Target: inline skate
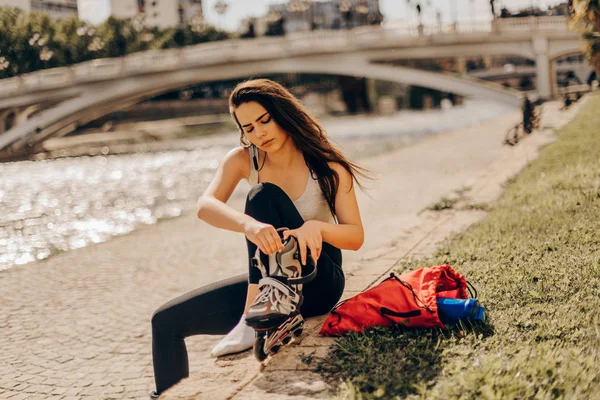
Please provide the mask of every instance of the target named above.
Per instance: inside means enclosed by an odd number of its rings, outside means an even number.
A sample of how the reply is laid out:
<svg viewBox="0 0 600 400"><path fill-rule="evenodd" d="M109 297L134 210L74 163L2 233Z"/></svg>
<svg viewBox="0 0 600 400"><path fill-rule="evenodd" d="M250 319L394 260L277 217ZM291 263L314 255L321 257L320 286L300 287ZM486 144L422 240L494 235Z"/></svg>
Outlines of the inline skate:
<svg viewBox="0 0 600 400"><path fill-rule="evenodd" d="M316 267L307 249L307 265L303 266L301 263L298 243L295 237L290 236L284 241L282 250L272 255L266 255L257 249L251 264L261 271L262 278L259 282L260 293L247 311L246 323L256 330L256 340L254 346L254 354L258 361L264 361L268 356L276 353L282 345L286 345L291 342L293 338L301 335L303 327L304 320L299 311L303 301L302 290L302 285L313 280L317 272ZM287 228L279 228L278 232L280 237Z"/></svg>

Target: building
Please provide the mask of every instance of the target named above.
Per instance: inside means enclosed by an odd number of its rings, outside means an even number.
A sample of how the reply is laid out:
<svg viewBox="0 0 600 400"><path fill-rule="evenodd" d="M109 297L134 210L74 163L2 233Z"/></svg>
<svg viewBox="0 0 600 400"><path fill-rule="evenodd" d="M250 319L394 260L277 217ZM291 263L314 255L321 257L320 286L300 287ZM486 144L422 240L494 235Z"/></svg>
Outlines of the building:
<svg viewBox="0 0 600 400"><path fill-rule="evenodd" d="M324 1L306 0L290 0L284 3L269 5L269 10L266 16L252 21L255 25L256 35L267 34L269 24L275 24L282 20L284 33L322 29L348 29L365 25L380 24L383 19L379 5L379 0L328 0ZM243 21L243 27L247 26L250 21Z"/></svg>
<svg viewBox="0 0 600 400"><path fill-rule="evenodd" d="M60 19L67 18L73 15L77 16L78 12L77 0L0 0L0 7L14 7L19 8L28 13L31 12L45 13L49 14L52 19Z"/></svg>
<svg viewBox="0 0 600 400"><path fill-rule="evenodd" d="M520 18L532 16L569 16L569 2L563 2L554 6L550 6L545 10L538 7L533 7L533 6L521 9L516 12L512 12L506 8L502 8L500 18Z"/></svg>
<svg viewBox="0 0 600 400"><path fill-rule="evenodd" d="M167 28L183 24L189 22L193 19L202 19L203 15L202 8L202 0L108 0L108 9L104 19L110 16L123 19L141 17L145 25L150 27ZM97 20L91 15L83 15L82 13L81 18L96 23L102 22L102 20Z"/></svg>

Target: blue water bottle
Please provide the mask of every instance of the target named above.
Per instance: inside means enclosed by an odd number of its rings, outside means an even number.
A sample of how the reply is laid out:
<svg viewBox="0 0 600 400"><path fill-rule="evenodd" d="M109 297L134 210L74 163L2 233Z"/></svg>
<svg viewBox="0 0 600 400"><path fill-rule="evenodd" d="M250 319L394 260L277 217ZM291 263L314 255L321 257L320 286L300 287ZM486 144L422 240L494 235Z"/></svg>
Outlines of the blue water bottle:
<svg viewBox="0 0 600 400"><path fill-rule="evenodd" d="M464 321L468 320L475 321L484 321L486 318L485 308L479 304L477 300L472 298L468 299L439 298L437 299L438 313L441 321L445 324L456 324L460 321Z"/></svg>

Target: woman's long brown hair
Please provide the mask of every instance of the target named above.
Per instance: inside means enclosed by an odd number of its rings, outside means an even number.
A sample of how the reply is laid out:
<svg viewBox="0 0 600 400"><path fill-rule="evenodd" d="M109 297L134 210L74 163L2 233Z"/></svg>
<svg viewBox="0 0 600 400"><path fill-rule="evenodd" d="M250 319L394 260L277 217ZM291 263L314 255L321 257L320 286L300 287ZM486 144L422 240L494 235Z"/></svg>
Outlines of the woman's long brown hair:
<svg viewBox="0 0 600 400"><path fill-rule="evenodd" d="M229 99L230 112L240 131L240 142L243 147L249 147L250 144L245 137L244 132L235 114L235 108L244 103L255 101L262 105L281 128L289 134L297 148L301 151L312 175L317 177L321 190L333 215L336 216L335 200L339 185L339 176L327 163L336 162L343 166L363 191L364 187L356 177L369 178L367 170L350 161L336 148L330 143L322 126L292 94L279 83L266 79L255 79L238 84L233 91Z"/></svg>

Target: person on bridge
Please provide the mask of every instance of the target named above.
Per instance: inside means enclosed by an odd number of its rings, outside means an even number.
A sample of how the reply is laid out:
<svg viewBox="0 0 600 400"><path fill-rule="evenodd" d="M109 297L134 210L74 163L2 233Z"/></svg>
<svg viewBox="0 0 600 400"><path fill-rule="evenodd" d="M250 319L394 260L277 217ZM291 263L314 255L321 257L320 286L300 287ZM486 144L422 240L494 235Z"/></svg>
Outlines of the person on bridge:
<svg viewBox="0 0 600 400"><path fill-rule="evenodd" d="M256 332L246 324L246 314L259 293L260 271L251 264L258 247L265 255L274 255L284 247L278 229L284 227L283 240L294 237L298 244L302 266L307 264L307 257L312 257L317 268L316 278L303 286L303 302L300 307L301 316L308 317L325 314L340 300L345 283L340 249L357 250L363 245L364 232L353 183L364 189L357 177L368 178L368 172L347 159L328 139L322 126L286 88L271 80L260 79L243 82L236 86L229 99L231 115L239 129L241 146L230 151L221 162L212 181L198 200L198 218L216 227L245 234L250 272L194 290L168 302L156 310L152 318L152 347L156 390L150 397L157 396L189 374L185 337L198 334L227 335L211 352L214 357L243 351L253 347ZM225 204L242 178L251 184L243 213Z"/></svg>
<svg viewBox="0 0 600 400"><path fill-rule="evenodd" d="M535 116L534 114L535 112L533 103L529 99L525 94L523 101L522 114L523 112L523 126L525 133L530 134L533 130L533 120Z"/></svg>

